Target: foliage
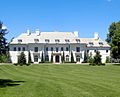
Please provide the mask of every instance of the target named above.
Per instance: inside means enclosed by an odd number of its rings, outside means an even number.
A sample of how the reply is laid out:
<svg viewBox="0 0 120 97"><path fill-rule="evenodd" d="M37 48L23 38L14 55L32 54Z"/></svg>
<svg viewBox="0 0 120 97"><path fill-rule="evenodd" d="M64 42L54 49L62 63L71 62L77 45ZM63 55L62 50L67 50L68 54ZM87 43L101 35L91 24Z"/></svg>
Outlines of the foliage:
<svg viewBox="0 0 120 97"><path fill-rule="evenodd" d="M93 63L94 61L93 57L92 56L92 52L90 52L89 61L89 63Z"/></svg>
<svg viewBox="0 0 120 97"><path fill-rule="evenodd" d="M5 36L7 33L7 28L4 28L3 30L3 24L0 20L0 62L6 62L7 61L7 57L8 47L8 42L7 44Z"/></svg>
<svg viewBox="0 0 120 97"><path fill-rule="evenodd" d="M53 54L51 54L51 63L53 63Z"/></svg>
<svg viewBox="0 0 120 97"><path fill-rule="evenodd" d="M28 64L31 64L32 63L31 59L31 55L29 50L28 55Z"/></svg>
<svg viewBox="0 0 120 97"><path fill-rule="evenodd" d="M93 61L96 65L100 65L102 63L101 60L101 56L99 51L96 51L96 55L94 57L94 61Z"/></svg>
<svg viewBox="0 0 120 97"><path fill-rule="evenodd" d="M22 65L26 65L26 58L24 52L20 52L22 53L18 56L18 64Z"/></svg>
<svg viewBox="0 0 120 97"><path fill-rule="evenodd" d="M71 63L72 63L76 62L74 60L73 52L71 50Z"/></svg>
<svg viewBox="0 0 120 97"><path fill-rule="evenodd" d="M84 53L84 61L81 63L87 63L88 61L88 57L86 51Z"/></svg>
<svg viewBox="0 0 120 97"><path fill-rule="evenodd" d="M64 50L61 58L62 63L66 62L65 61L64 52Z"/></svg>
<svg viewBox="0 0 120 97"><path fill-rule="evenodd" d="M44 56L43 52L42 51L41 62L41 63L45 63Z"/></svg>
<svg viewBox="0 0 120 97"><path fill-rule="evenodd" d="M109 34L108 32L106 41L110 44L111 48L111 57L116 59L120 59L120 20L119 22L115 22L110 25L109 30Z"/></svg>
<svg viewBox="0 0 120 97"><path fill-rule="evenodd" d="M108 57L106 57L106 63L110 63L110 58Z"/></svg>

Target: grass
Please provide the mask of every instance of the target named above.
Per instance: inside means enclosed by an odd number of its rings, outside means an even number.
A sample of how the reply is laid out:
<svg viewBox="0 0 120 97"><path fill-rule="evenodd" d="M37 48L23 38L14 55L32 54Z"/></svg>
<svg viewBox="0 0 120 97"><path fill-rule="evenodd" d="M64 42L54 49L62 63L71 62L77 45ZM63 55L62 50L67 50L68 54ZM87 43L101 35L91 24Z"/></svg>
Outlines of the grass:
<svg viewBox="0 0 120 97"><path fill-rule="evenodd" d="M59 64L53 65L48 65L44 64L46 65L40 65L22 66L4 65L0 65L0 84L1 82L5 85L0 85L0 97L120 97L120 67L118 66L111 66L113 65L105 66L101 66L73 65L57 65Z"/></svg>

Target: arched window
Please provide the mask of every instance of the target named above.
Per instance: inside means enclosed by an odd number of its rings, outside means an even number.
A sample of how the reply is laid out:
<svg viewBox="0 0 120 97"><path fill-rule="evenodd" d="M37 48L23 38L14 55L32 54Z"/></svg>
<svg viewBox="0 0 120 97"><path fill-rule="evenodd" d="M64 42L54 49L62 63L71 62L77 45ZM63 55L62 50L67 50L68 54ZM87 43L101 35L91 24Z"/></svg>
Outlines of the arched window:
<svg viewBox="0 0 120 97"><path fill-rule="evenodd" d="M66 62L69 62L69 55L66 55Z"/></svg>
<svg viewBox="0 0 120 97"><path fill-rule="evenodd" d="M45 61L49 62L47 61L49 61L49 56L47 54L45 57Z"/></svg>
<svg viewBox="0 0 120 97"><path fill-rule="evenodd" d="M77 55L76 58L76 62L80 62L80 55Z"/></svg>
<svg viewBox="0 0 120 97"><path fill-rule="evenodd" d="M38 62L38 55L35 55L34 58L34 62Z"/></svg>

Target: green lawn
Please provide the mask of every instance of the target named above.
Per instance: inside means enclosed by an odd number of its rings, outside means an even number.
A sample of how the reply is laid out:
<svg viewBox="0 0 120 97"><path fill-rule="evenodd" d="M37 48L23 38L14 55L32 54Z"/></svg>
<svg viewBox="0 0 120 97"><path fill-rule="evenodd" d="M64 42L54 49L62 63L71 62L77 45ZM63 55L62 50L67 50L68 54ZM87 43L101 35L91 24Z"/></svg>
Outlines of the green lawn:
<svg viewBox="0 0 120 97"><path fill-rule="evenodd" d="M7 84L4 86L0 86L0 97L120 97L120 66L111 66L113 65L105 66L92 66L84 65L86 66L80 65L48 65L44 64L46 65L38 65L24 66L20 66L0 65L0 80L8 81L6 80L8 79L13 81L8 84Z"/></svg>

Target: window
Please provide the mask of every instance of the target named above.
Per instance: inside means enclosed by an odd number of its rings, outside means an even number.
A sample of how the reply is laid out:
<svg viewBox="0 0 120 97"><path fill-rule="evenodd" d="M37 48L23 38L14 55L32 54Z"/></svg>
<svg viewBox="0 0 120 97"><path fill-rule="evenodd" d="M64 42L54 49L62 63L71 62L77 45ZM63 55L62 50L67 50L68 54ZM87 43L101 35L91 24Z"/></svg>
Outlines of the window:
<svg viewBox="0 0 120 97"><path fill-rule="evenodd" d="M76 42L79 43L80 43L80 39L76 39Z"/></svg>
<svg viewBox="0 0 120 97"><path fill-rule="evenodd" d="M47 54L45 57L45 61L49 62L47 61L49 61L49 56Z"/></svg>
<svg viewBox="0 0 120 97"><path fill-rule="evenodd" d="M69 62L69 55L66 55L66 62Z"/></svg>
<svg viewBox="0 0 120 97"><path fill-rule="evenodd" d="M34 50L36 52L38 52L38 47L35 47Z"/></svg>
<svg viewBox="0 0 120 97"><path fill-rule="evenodd" d="M53 47L51 47L51 51L53 51Z"/></svg>
<svg viewBox="0 0 120 97"><path fill-rule="evenodd" d="M48 43L50 42L49 39L45 39L45 42Z"/></svg>
<svg viewBox="0 0 120 97"><path fill-rule="evenodd" d="M87 53L89 53L89 50L87 50Z"/></svg>
<svg viewBox="0 0 120 97"><path fill-rule="evenodd" d="M69 51L69 49L70 48L66 47L66 51Z"/></svg>
<svg viewBox="0 0 120 97"><path fill-rule="evenodd" d="M46 47L46 51L48 51L48 47Z"/></svg>
<svg viewBox="0 0 120 97"><path fill-rule="evenodd" d="M94 45L93 42L89 42L89 45L92 46Z"/></svg>
<svg viewBox="0 0 120 97"><path fill-rule="evenodd" d="M100 43L98 44L102 46L103 44L103 42L98 42Z"/></svg>
<svg viewBox="0 0 120 97"><path fill-rule="evenodd" d="M21 51L21 47L18 47L18 51Z"/></svg>
<svg viewBox="0 0 120 97"><path fill-rule="evenodd" d="M69 39L65 39L65 42L68 43L71 41Z"/></svg>
<svg viewBox="0 0 120 97"><path fill-rule="evenodd" d="M80 47L76 47L76 52L80 52Z"/></svg>
<svg viewBox="0 0 120 97"><path fill-rule="evenodd" d="M39 41L39 39L34 39L35 43L38 43Z"/></svg>
<svg viewBox="0 0 120 97"><path fill-rule="evenodd" d="M61 41L59 39L55 39L55 42L58 43Z"/></svg>
<svg viewBox="0 0 120 97"><path fill-rule="evenodd" d="M106 53L108 53L108 50L106 50Z"/></svg>
<svg viewBox="0 0 120 97"><path fill-rule="evenodd" d="M36 54L34 57L34 62L38 62L38 56Z"/></svg>
<svg viewBox="0 0 120 97"><path fill-rule="evenodd" d="M61 49L62 52L64 50L62 46Z"/></svg>
<svg viewBox="0 0 120 97"><path fill-rule="evenodd" d="M16 47L14 47L14 51L16 51Z"/></svg>
<svg viewBox="0 0 120 97"><path fill-rule="evenodd" d="M76 62L80 62L80 56L78 54L76 57Z"/></svg>
<svg viewBox="0 0 120 97"><path fill-rule="evenodd" d="M60 51L59 50L58 46L57 48L56 46L56 52Z"/></svg>
<svg viewBox="0 0 120 97"><path fill-rule="evenodd" d="M23 47L22 50L25 51L25 47Z"/></svg>
<svg viewBox="0 0 120 97"><path fill-rule="evenodd" d="M96 50L93 51L96 53Z"/></svg>
<svg viewBox="0 0 120 97"><path fill-rule="evenodd" d="M22 39L18 39L18 43L21 43L22 41Z"/></svg>

